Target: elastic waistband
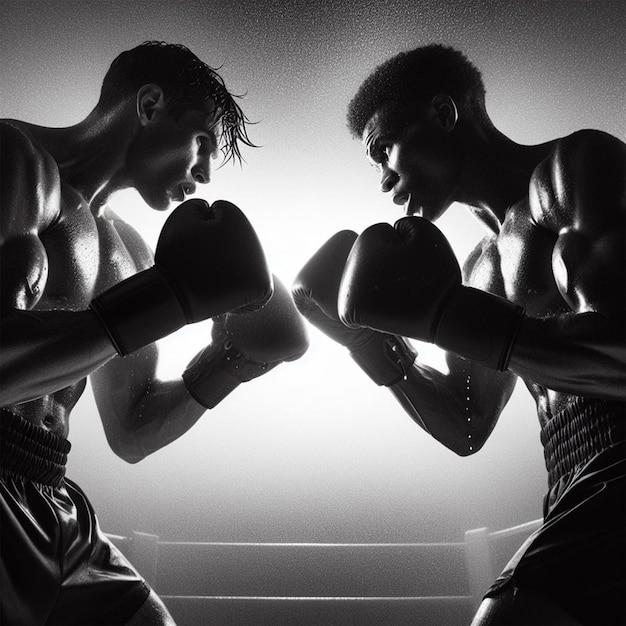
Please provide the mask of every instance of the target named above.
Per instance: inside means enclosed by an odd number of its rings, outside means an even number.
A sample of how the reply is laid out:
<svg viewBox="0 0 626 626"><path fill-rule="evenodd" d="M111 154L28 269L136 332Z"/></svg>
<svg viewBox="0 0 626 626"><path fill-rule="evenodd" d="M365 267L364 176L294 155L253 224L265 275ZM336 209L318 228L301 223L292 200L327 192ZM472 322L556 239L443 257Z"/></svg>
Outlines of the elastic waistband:
<svg viewBox="0 0 626 626"><path fill-rule="evenodd" d="M0 473L18 476L42 484L57 487L62 483L65 473L66 459L71 446L69 441L39 427L4 409L0 409Z"/></svg>
<svg viewBox="0 0 626 626"><path fill-rule="evenodd" d="M551 487L564 475L592 458L600 452L625 440L626 408L625 403L583 398L576 398L570 405L552 417L542 429L540 435L544 450L544 456L549 476L549 486Z"/></svg>

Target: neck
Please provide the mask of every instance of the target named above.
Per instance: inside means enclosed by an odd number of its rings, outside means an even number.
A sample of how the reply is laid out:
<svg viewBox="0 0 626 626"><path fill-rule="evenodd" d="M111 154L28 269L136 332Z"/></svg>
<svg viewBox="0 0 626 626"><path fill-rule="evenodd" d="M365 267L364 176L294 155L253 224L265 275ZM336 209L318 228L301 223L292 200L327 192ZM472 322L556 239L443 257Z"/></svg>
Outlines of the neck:
<svg viewBox="0 0 626 626"><path fill-rule="evenodd" d="M134 134L133 118L126 113L127 107L120 105L116 110L104 113L95 108L84 120L73 126L64 128L50 128L29 126L29 130L46 149L56 161L63 180L80 193L95 213L99 210L113 193L122 189L124 185L116 182L117 175L123 167L128 146Z"/></svg>
<svg viewBox="0 0 626 626"><path fill-rule="evenodd" d="M464 181L465 197L458 200L470 206L479 219L495 230L499 229L509 208L519 201L528 196L528 186L533 172L539 163L547 157L554 142L528 146L515 143L494 127L479 133L474 132L466 145L471 147L466 153Z"/></svg>

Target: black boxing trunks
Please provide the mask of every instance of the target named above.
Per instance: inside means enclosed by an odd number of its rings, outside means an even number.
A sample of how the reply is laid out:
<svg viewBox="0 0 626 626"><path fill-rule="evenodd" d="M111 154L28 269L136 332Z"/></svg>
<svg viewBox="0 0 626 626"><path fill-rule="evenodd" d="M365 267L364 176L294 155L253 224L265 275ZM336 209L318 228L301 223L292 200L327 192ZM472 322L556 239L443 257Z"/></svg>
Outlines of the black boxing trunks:
<svg viewBox="0 0 626 626"><path fill-rule="evenodd" d="M626 623L626 448L625 439L626 411L623 403L577 398L561 412L554 416L542 430L541 435L549 478L549 489L544 499L544 524L526 540L484 597L496 596L506 586L535 588L547 595L583 624L609 625Z"/></svg>
<svg viewBox="0 0 626 626"><path fill-rule="evenodd" d="M150 589L143 579L101 531L93 509L83 492L76 484L64 478L69 442L2 409L0 418L0 624L110 625L127 623L148 597Z"/></svg>

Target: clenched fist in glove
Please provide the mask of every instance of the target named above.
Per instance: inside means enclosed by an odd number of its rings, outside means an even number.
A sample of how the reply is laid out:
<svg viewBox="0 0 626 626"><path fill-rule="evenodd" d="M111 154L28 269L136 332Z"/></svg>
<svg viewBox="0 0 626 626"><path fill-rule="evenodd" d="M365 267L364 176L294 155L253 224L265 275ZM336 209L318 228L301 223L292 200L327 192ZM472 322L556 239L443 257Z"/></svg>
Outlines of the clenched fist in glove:
<svg viewBox="0 0 626 626"><path fill-rule="evenodd" d="M210 205L205 200L191 199L179 205L166 220L159 237L153 266L123 281L96 297L90 307L102 322L119 355L126 355L171 333L186 324L201 321L232 310L253 310L263 305L272 295L272 279L261 244L252 226L240 209L227 201L219 200Z"/></svg>
<svg viewBox="0 0 626 626"><path fill-rule="evenodd" d="M355 242L345 268L339 294L339 311L342 321L351 328L364 327L394 333L432 343L467 359L501 371L506 370L518 330L524 315L523 308L503 298L461 284L461 272L452 249L441 231L428 220L418 217L406 217L397 221L393 227L388 224L377 224L366 229Z"/></svg>
<svg viewBox="0 0 626 626"><path fill-rule="evenodd" d="M356 232L345 230L337 233L328 240L303 267L295 279L292 291L296 307L308 321L336 342L348 348L352 357L363 370L379 385L391 385L403 378L415 359L415 354L411 347L400 337L363 328L355 329L349 328L340 321L337 306L338 291L346 260L357 237Z"/></svg>
<svg viewBox="0 0 626 626"><path fill-rule="evenodd" d="M290 294L278 278L274 275L274 294L263 308L250 312L239 312L227 313L214 318L212 332L212 343L192 360L183 374L183 379L189 392L196 401L207 408L213 408L240 384L261 376L284 361L293 361L301 357L308 348L308 340L304 323L295 307Z"/></svg>

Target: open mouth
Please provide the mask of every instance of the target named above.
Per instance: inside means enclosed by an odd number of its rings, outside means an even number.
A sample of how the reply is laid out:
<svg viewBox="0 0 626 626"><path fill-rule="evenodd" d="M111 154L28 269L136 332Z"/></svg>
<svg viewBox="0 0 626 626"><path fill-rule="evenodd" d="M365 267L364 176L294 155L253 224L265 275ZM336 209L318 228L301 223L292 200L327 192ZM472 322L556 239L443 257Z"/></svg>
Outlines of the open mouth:
<svg viewBox="0 0 626 626"><path fill-rule="evenodd" d="M185 183L181 185L183 192L184 195L187 196L191 195L196 192L195 191L195 185Z"/></svg>
<svg viewBox="0 0 626 626"><path fill-rule="evenodd" d="M171 196L174 201L180 202L184 201L187 197L195 192L195 188L191 185L186 184L182 183L184 184L179 185L176 189L172 191Z"/></svg>
<svg viewBox="0 0 626 626"><path fill-rule="evenodd" d="M408 216L412 216L421 209L417 206L411 194L409 193L406 198L403 204L404 213Z"/></svg>
<svg viewBox="0 0 626 626"><path fill-rule="evenodd" d="M399 206L402 206L404 211L405 215L410 216L416 213L420 208L416 203L412 197L411 193L399 193L393 197L393 203Z"/></svg>

